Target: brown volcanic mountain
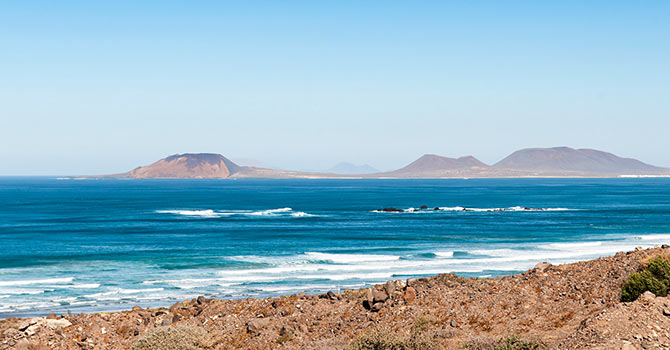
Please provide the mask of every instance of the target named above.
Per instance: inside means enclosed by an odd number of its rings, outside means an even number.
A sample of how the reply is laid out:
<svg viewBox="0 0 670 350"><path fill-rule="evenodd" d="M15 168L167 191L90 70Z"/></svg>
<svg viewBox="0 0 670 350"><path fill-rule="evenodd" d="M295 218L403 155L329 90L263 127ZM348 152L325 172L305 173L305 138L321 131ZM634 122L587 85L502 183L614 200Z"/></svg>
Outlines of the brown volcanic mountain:
<svg viewBox="0 0 670 350"><path fill-rule="evenodd" d="M525 172L537 175L581 176L596 175L623 175L666 174L670 173L670 169L653 166L634 159L619 157L613 154L591 149L575 149L567 147L556 147L552 148L530 148L517 151L495 164L493 168L500 170L506 169Z"/></svg>
<svg viewBox="0 0 670 350"><path fill-rule="evenodd" d="M227 178L240 171L243 168L219 154L205 153L187 153L169 156L150 165L139 167L123 175L134 178Z"/></svg>
<svg viewBox="0 0 670 350"><path fill-rule="evenodd" d="M112 177L146 179L214 179L237 178L311 178L334 177L344 177L333 174L323 174L291 171L287 171L243 166L238 165L223 156L219 154L207 153L187 153L183 154L178 154L167 157L147 166L142 166L126 173L112 175L104 177Z"/></svg>
<svg viewBox="0 0 670 350"><path fill-rule="evenodd" d="M379 174L380 176L397 177L422 178L456 177L473 176L485 174L490 167L482 162L471 156L467 156L458 158L452 158L444 157L432 154L426 154L403 168L390 172Z"/></svg>

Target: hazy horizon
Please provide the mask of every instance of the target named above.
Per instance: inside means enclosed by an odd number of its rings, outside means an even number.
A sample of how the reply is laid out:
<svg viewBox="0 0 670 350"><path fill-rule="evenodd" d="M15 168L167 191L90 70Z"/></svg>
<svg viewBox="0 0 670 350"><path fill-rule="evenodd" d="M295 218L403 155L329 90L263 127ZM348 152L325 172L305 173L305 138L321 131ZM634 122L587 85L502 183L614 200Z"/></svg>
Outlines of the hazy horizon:
<svg viewBox="0 0 670 350"><path fill-rule="evenodd" d="M655 0L638 4L620 1L540 3L527 1L443 2L404 3L400 2L318 3L297 1L228 3L198 1L187 4L121 1L108 4L68 1L55 3L36 1L0 4L0 41L6 52L0 56L0 71L4 85L0 85L0 175L80 175L124 172L176 153L218 152L228 158L254 160L276 168L302 170L325 170L341 162L367 164L381 170L397 169L427 153L451 157L471 155L490 165L521 148L564 146L602 150L658 166L670 167L666 150L670 147L670 47L664 44L670 34L669 3Z"/></svg>

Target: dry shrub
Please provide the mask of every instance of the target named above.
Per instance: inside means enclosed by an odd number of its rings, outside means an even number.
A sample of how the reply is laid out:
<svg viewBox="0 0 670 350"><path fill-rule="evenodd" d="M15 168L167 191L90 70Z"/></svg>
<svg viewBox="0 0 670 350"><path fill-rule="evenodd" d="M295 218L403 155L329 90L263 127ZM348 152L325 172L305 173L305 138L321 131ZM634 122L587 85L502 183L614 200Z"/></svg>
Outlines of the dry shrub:
<svg viewBox="0 0 670 350"><path fill-rule="evenodd" d="M426 331L432 326L438 323L438 322L434 317L430 316L423 316L416 318L413 325L413 332L416 333L422 333Z"/></svg>
<svg viewBox="0 0 670 350"><path fill-rule="evenodd" d="M408 336L403 336L397 332L392 331L387 328L379 327L363 334L354 340L345 350L427 350L436 349L437 345L434 336L430 336L416 330Z"/></svg>
<svg viewBox="0 0 670 350"><path fill-rule="evenodd" d="M181 325L170 327L158 327L150 330L138 338L132 345L131 350L205 350L214 345L211 337L204 328L193 326Z"/></svg>
<svg viewBox="0 0 670 350"><path fill-rule="evenodd" d="M476 339L464 345L464 349L471 350L543 350L547 349L541 342L533 341L523 340L513 335L507 336L509 337L499 339L483 338Z"/></svg>

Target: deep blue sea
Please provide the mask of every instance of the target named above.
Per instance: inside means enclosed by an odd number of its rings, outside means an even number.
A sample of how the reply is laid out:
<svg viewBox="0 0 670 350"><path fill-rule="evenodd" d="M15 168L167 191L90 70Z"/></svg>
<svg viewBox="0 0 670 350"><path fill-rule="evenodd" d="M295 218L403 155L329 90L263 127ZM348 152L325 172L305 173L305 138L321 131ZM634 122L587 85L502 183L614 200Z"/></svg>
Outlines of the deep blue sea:
<svg viewBox="0 0 670 350"><path fill-rule="evenodd" d="M450 272L465 276L488 277L522 272L541 261L562 263L609 255L619 251L670 243L670 179L481 179L409 180L73 180L50 178L20 178L0 177L0 317L128 309L135 305L148 306L166 305L200 295L219 298L237 298L358 288L388 280ZM377 212L383 207L418 208L424 204L430 209L396 213Z"/></svg>

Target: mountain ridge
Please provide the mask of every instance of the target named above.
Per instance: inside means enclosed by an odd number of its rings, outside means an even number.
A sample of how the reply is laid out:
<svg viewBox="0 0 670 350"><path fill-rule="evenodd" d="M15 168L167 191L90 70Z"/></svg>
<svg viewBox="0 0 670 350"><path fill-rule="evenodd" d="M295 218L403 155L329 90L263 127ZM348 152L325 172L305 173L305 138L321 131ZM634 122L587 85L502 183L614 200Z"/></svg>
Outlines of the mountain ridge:
<svg viewBox="0 0 670 350"><path fill-rule="evenodd" d="M578 149L563 146L548 148L528 148L516 151L493 165L492 168L518 170L545 173L564 173L579 172L589 174L611 174L615 175L636 174L656 174L667 173L668 169L650 165L635 159L619 157L611 153L588 148Z"/></svg>
<svg viewBox="0 0 670 350"><path fill-rule="evenodd" d="M487 165L473 156L454 158L445 157L434 154L425 154L406 166L393 171L361 174L346 174L290 171L238 165L222 155L214 153L187 153L171 155L146 166L142 166L125 173L103 176L108 177L145 179L152 178L222 179L229 178L480 178L533 177L600 177L635 176L670 176L670 169L651 165L635 159L619 157L611 153L592 149L576 149L568 147L553 147L549 148L527 148L516 151L493 165Z"/></svg>

